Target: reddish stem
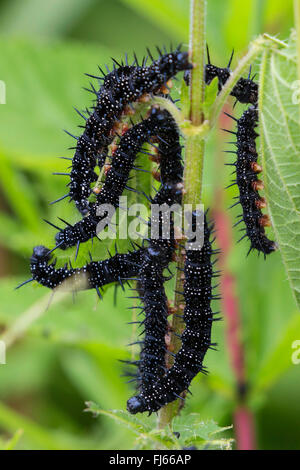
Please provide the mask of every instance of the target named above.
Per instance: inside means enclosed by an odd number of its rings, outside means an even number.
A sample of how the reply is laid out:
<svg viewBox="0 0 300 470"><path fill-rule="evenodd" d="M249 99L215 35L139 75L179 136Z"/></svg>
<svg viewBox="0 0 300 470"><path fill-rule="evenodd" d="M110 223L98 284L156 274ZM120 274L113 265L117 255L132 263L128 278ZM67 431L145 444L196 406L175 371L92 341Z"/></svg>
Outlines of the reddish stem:
<svg viewBox="0 0 300 470"><path fill-rule="evenodd" d="M243 346L241 342L241 326L238 300L235 293L236 289L236 281L234 277L229 271L227 265L227 258L230 254L232 241L231 225L230 220L225 212L218 210L214 210L214 218L217 232L218 244L221 250L219 261L220 268L222 272L220 283L220 288L222 295L222 310L225 314L227 323L226 336L231 365L236 377L239 389L244 388L245 380L244 353Z"/></svg>
<svg viewBox="0 0 300 470"><path fill-rule="evenodd" d="M237 407L234 413L234 427L236 430L236 445L238 450L255 450L255 427L254 423L253 414L245 405L242 405Z"/></svg>
<svg viewBox="0 0 300 470"><path fill-rule="evenodd" d="M220 287L222 300L222 308L226 321L226 343L228 348L231 366L236 379L237 389L237 404L234 414L234 426L236 438L237 450L251 450L255 449L255 431L253 415L250 409L248 408L245 400L247 392L246 383L246 373L244 355L244 347L242 341L242 332L241 317L238 298L236 294L236 280L233 274L229 270L227 261L231 253L233 242L233 235L232 231L231 220L224 208L224 190L220 186L220 179L218 179L218 188L215 193L215 209L213 213L215 222L217 239L221 252L219 260L219 264L221 271ZM216 164L218 174L224 174L224 159L220 151L218 153ZM220 128L229 128L231 125L224 115L221 115L220 124ZM220 150L224 148L224 143L223 139L219 139Z"/></svg>

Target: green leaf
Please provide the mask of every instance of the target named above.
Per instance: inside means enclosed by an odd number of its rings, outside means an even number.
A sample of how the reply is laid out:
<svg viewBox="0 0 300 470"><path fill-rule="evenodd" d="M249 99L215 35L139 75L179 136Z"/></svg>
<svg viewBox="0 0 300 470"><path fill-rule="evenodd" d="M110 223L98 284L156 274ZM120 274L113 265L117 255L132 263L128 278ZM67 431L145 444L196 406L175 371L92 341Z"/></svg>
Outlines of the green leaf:
<svg viewBox="0 0 300 470"><path fill-rule="evenodd" d="M124 295L118 297L118 305L115 304L113 289L109 289L102 301L98 300L97 293L90 290L77 293L75 303L71 293L58 291L54 293L43 287L33 288L31 284L16 291L12 290L17 284L17 280L3 280L0 284L0 294L3 298L0 310L0 322L6 325L6 330L0 337L8 345L13 344L18 339L30 333L40 336L45 336L50 340L70 344L82 344L85 348L89 344L97 344L99 348L104 347L108 349L108 353L117 359L126 351L125 346L132 327L124 325L125 321L130 319L129 313L126 317L126 308L132 304ZM105 312L110 312L110 315L105 315Z"/></svg>
<svg viewBox="0 0 300 470"><path fill-rule="evenodd" d="M31 438L34 448L40 448L38 449L51 450L76 449L77 445L76 445L74 436L68 436L61 432L54 432L38 424L26 417L19 414L4 404L0 402L0 421L1 427L5 427L5 429L12 433L16 433L16 429L23 429L24 433L24 437L27 436Z"/></svg>
<svg viewBox="0 0 300 470"><path fill-rule="evenodd" d="M87 10L92 7L96 0L87 0L83 2L80 0L65 0L63 3L59 0L53 0L44 4L42 10L42 14L36 15L41 8L40 0L25 0L21 2L12 1L2 6L0 22L0 26L2 33L18 34L29 35L36 34L45 37L57 37L64 34L66 30L72 29L81 17L85 15Z"/></svg>
<svg viewBox="0 0 300 470"><path fill-rule="evenodd" d="M23 431L22 429L18 429L14 434L3 446L3 450L14 450L16 447L23 433Z"/></svg>
<svg viewBox="0 0 300 470"><path fill-rule="evenodd" d="M296 312L289 322L285 331L280 340L262 364L254 381L253 390L253 394L269 388L274 384L283 373L293 366L292 359L292 355L294 351L292 347L294 341L300 339L300 316L298 312Z"/></svg>
<svg viewBox="0 0 300 470"><path fill-rule="evenodd" d="M126 4L135 9L143 15L152 20L164 29L167 28L168 31L178 38L183 38L187 39L188 25L189 16L188 15L188 2L183 2L180 0L172 0L172 2L164 0L144 0L142 3L138 0L121 0Z"/></svg>
<svg viewBox="0 0 300 470"><path fill-rule="evenodd" d="M87 407L84 411L92 413L96 418L100 415L106 416L114 420L119 424L124 427L130 430L131 432L140 437L141 436L147 437L152 441L155 445L159 439L150 436L151 428L151 421L153 425L153 420L150 420L145 424L139 419L125 411L121 410L104 410L97 404L93 402L86 402Z"/></svg>
<svg viewBox="0 0 300 470"><path fill-rule="evenodd" d="M295 85L297 78L297 60L295 42L292 35L288 48L273 50L266 50L261 61L260 86L260 100L259 104L260 116L261 153L264 172L265 191L269 206L270 216L289 282L294 294L298 307L300 307L300 132L299 103L295 94Z"/></svg>
<svg viewBox="0 0 300 470"><path fill-rule="evenodd" d="M182 443L182 447L188 447L194 445L200 448L214 449L218 448L230 450L234 439L228 438L218 438L218 434L232 429L232 426L224 427L220 427L212 420L204 422L198 413L192 413L188 415L176 417L173 423L173 430L180 433L179 441Z"/></svg>
<svg viewBox="0 0 300 470"><path fill-rule="evenodd" d="M173 424L173 430L168 427L161 429L155 429L153 419L148 419L145 422L143 417L139 419L124 411L116 410L106 411L102 409L94 402L86 402L87 408L85 411L91 412L96 417L100 415L108 416L127 428L137 435L136 444L139 449L148 449L152 447L164 449L179 449L194 445L198 448L221 449L231 449L233 441L231 438L221 438L217 436L219 433L230 430L233 426L225 427L220 427L213 421L203 422L200 418L200 414L190 414L185 416L175 417ZM173 431L179 432L179 439Z"/></svg>

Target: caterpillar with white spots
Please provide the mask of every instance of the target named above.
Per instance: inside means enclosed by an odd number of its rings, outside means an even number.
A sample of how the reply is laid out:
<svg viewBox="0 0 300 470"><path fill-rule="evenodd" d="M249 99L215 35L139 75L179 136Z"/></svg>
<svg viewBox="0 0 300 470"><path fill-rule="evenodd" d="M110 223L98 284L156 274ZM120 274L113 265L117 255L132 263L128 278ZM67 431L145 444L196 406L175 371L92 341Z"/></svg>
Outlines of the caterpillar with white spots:
<svg viewBox="0 0 300 470"><path fill-rule="evenodd" d="M213 250L210 237L213 228L208 225L205 215L204 228L204 240L202 248L197 250L187 250L184 271L184 294L185 306L183 316L186 328L181 336L182 345L175 357L173 366L165 373L163 377L155 382L152 386L129 399L127 403L127 410L132 414L148 411L150 413L158 410L163 406L179 398L182 393L188 389L193 378L200 372L205 372L203 360L208 348L215 346L211 341L211 328L214 315L211 309L211 300L218 297L213 295L212 280L214 276L211 258L217 251ZM193 223L195 226L199 214L193 212Z"/></svg>

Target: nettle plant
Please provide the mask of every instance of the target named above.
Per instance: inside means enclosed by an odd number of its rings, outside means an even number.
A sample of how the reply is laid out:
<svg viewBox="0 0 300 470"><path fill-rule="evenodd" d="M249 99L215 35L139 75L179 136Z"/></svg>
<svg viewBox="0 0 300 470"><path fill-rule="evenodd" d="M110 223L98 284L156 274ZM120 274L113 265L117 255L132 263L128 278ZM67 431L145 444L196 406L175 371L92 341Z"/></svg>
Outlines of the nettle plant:
<svg viewBox="0 0 300 470"><path fill-rule="evenodd" d="M75 138L74 155L70 160L70 171L62 174L68 177L68 193L54 202L69 198L82 217L75 225L60 219L66 226L61 228L49 222L57 230L55 248L35 247L31 259L31 279L51 289L95 289L100 298L104 295L104 286L114 283L122 286L129 283L136 292L132 308L140 310L140 325L139 355L132 361L126 361L125 367L133 366L138 370L129 373L137 384L137 392L126 402L129 414L159 412L160 434L151 435L165 447L184 447L192 443L201 445L209 439L195 433L195 423L190 419L191 434L181 441L167 426L183 407L192 379L200 372L205 373L204 359L208 348L214 348L212 325L219 318L212 308L212 302L218 299L214 280L220 274L212 268L218 250L213 247L213 222L209 212L198 209L202 199L202 178L206 139L213 128L229 95L247 106L241 117L230 115L236 122L236 131L227 131L233 134L232 165L235 176L230 185L237 184L237 195L233 205L241 205L241 215L236 224L244 230L242 237L249 240L249 253L254 250L266 257L276 250L280 250L288 278L298 304L300 300L299 264L300 218L299 176L300 172L300 148L297 53L297 38L294 32L286 43L265 34L254 40L235 70L231 71L232 55L225 69L212 64L205 42L205 2L193 1L190 50L185 52L181 46L169 51L157 48L158 58L149 49L142 61L113 60L113 69L91 77L100 83L100 87L91 86L90 90L95 96L94 106L85 112L77 111L83 119L82 134ZM54 249L66 252L68 256L88 253L86 242L97 239L108 226L108 206L121 213L120 198L125 191L131 191L133 203L142 192L150 204L190 208L189 235L174 223L174 213L162 212L144 222L148 229L158 228L158 236L154 237L152 232L138 244L134 241L121 253L110 254L106 260L95 260L90 253L90 262L79 268L73 268L71 264L56 268L52 258ZM147 427L119 411L110 415L127 422L144 439L152 433ZM172 81L179 72L183 72L180 108L171 98ZM142 186L150 188L151 173L159 183L154 195L140 191L136 184L141 175ZM169 300L166 294L165 285L174 271L175 296ZM198 226L202 226L202 243L192 247ZM89 410L98 413L110 414L89 402ZM220 440L210 442L219 446L230 446L230 441ZM168 223L170 230L168 238L164 235L163 228ZM151 169L151 161L158 163L159 171ZM273 226L273 237L264 229ZM260 148L255 144L260 134Z"/></svg>

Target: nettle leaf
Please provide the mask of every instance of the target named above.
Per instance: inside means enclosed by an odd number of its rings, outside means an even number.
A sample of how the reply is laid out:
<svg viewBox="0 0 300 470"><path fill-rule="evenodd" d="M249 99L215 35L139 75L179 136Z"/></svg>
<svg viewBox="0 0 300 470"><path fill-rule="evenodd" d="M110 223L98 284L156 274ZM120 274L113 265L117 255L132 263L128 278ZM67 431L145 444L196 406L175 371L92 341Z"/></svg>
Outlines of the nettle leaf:
<svg viewBox="0 0 300 470"><path fill-rule="evenodd" d="M220 427L212 420L206 421L206 422L201 419L200 415L196 413L194 413L187 415L174 418L173 426L174 430L180 434L179 441L182 445L182 447L186 447L195 446L199 449L225 449L230 450L232 447L233 439L219 436L219 434L232 429L232 426L224 427Z"/></svg>
<svg viewBox="0 0 300 470"><path fill-rule="evenodd" d="M98 417L100 415L106 416L111 418L117 422L121 425L129 429L134 433L138 435L150 432L151 426L149 423L145 424L140 420L134 416L122 410L111 410L107 411L102 409L99 405L91 401L86 403L86 408L84 411L92 413L94 417Z"/></svg>
<svg viewBox="0 0 300 470"><path fill-rule="evenodd" d="M156 417L153 414L151 418L143 416L138 418L125 411L119 410L111 410L107 411L101 408L100 406L93 402L86 402L87 408L84 410L92 413L94 417L98 417L99 415L106 416L112 419L122 426L130 430L134 434L136 435L135 448L140 450L152 448L159 449L165 449L180 448L173 433L168 429L159 430L155 428Z"/></svg>
<svg viewBox="0 0 300 470"><path fill-rule="evenodd" d="M122 410L112 410L108 411L101 409L98 405L93 402L86 402L86 411L93 413L94 417L101 415L107 416L117 421L120 425L130 429L133 433L137 435L135 445L139 450L148 449L154 446L157 449L181 449L186 447L195 446L199 449L219 449L230 450L232 447L233 439L218 436L219 434L232 429L232 426L226 427L220 427L212 420L205 422L201 420L199 414L190 414L182 417L175 417L172 430L168 427L161 429L155 429L155 424L154 417L149 418L144 416L137 418Z"/></svg>
<svg viewBox="0 0 300 470"><path fill-rule="evenodd" d="M266 50L261 60L260 85L260 129L262 162L264 171L265 192L269 205L269 210L274 230L281 254L286 273L298 305L300 307L300 120L299 85L297 71L297 57L295 39L293 35L287 47L272 50Z"/></svg>

